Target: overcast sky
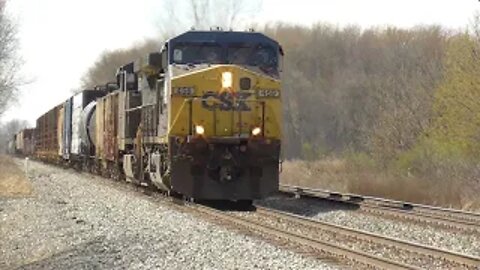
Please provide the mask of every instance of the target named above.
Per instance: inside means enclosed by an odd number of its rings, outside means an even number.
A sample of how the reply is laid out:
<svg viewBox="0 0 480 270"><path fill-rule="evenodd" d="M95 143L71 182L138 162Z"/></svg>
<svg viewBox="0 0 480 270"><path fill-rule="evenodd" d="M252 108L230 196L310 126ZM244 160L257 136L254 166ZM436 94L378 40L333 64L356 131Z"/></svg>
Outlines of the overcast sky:
<svg viewBox="0 0 480 270"><path fill-rule="evenodd" d="M147 38L153 38L159 35L159 23L162 19L162 0L86 0L78 1L56 0L10 0L7 9L19 24L19 36L21 44L20 52L25 62L23 70L25 77L33 82L23 87L18 104L8 111L3 120L15 118L25 119L34 124L35 119L49 109L65 100L79 84L81 77L102 51L128 47ZM305 25L310 25L316 22L326 22L341 26L351 24L357 24L363 27L378 25L393 25L403 27L410 27L420 24L439 24L452 28L459 28L467 26L475 11L480 10L480 2L476 0L401 0L397 1L375 0L298 0L292 1L264 0L254 20L260 24L281 21Z"/></svg>

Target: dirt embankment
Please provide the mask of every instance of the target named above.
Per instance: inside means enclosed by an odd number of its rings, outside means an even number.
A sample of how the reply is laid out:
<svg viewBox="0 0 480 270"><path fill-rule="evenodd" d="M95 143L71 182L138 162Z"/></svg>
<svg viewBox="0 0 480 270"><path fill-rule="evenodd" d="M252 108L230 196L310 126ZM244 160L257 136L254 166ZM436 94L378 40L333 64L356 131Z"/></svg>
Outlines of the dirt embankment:
<svg viewBox="0 0 480 270"><path fill-rule="evenodd" d="M16 164L12 158L4 155L0 155L0 196L7 197L13 197L26 196L32 193L33 189L27 177L24 172L23 168L21 168Z"/></svg>

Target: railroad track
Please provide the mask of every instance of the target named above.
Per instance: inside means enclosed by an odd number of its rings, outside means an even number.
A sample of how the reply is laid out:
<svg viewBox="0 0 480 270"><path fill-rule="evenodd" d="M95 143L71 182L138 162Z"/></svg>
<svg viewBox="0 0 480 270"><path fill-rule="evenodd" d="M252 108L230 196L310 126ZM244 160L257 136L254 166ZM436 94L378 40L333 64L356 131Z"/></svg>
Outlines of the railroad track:
<svg viewBox="0 0 480 270"><path fill-rule="evenodd" d="M248 212L222 211L206 206L173 198L165 201L168 197L145 188L146 187L136 187L147 195L160 199L164 202L170 201L174 207L180 211L185 211L209 217L213 221L231 225L244 231L269 239L278 240L303 252L307 251L308 255L325 260L333 258L356 269L366 268L385 269L480 269L480 258L393 238L341 226L285 212L263 207L256 206L256 211Z"/></svg>
<svg viewBox="0 0 480 270"><path fill-rule="evenodd" d="M382 258L377 257L363 252L350 249L324 241L316 240L302 235L298 233L294 233L260 222L252 220L247 217L240 217L207 207L195 205L195 210L200 213L207 215L217 221L233 224L237 227L241 227L245 230L257 233L278 239L279 238L300 247L307 247L311 248L310 253L312 255L319 254L322 258L324 253L332 254L334 256L338 256L349 259L367 266L383 269L417 269L415 268L411 268L406 265Z"/></svg>
<svg viewBox="0 0 480 270"><path fill-rule="evenodd" d="M355 262L355 269L359 264L380 269L435 269L477 269L480 265L480 258L470 256L379 235L340 226L268 208L257 206L256 212L227 212L200 205L194 204L190 206L200 213L209 216L214 220L228 223L240 227L249 232L259 233L277 239L279 238L298 247L306 247L310 249L309 254L313 256L325 257L325 253L333 257Z"/></svg>
<svg viewBox="0 0 480 270"><path fill-rule="evenodd" d="M305 197L318 198L350 204L358 205L361 210L380 215L395 217L416 222L420 222L453 229L459 229L465 231L476 233L480 232L480 214L471 212L445 208L436 207L425 205L386 199L368 196L364 196L355 194L334 192L326 190L307 188L295 186L281 185L279 190L283 193L290 194L300 197Z"/></svg>
<svg viewBox="0 0 480 270"><path fill-rule="evenodd" d="M273 239L280 239L303 250L308 250L309 255L323 258L327 257L340 258L345 261L352 262L355 269L362 268L358 266L367 266L364 268L391 269L435 269L480 269L480 258L439 249L344 227L292 214L258 206L255 212L231 212L218 210L202 205L171 198L172 206L179 210L205 215L217 222L232 224L243 229L248 232L256 234L266 235ZM147 188L135 185L135 189L155 199L159 199L165 202L169 202L164 195L154 192ZM359 243L367 249L363 250ZM403 254L401 258L397 254Z"/></svg>

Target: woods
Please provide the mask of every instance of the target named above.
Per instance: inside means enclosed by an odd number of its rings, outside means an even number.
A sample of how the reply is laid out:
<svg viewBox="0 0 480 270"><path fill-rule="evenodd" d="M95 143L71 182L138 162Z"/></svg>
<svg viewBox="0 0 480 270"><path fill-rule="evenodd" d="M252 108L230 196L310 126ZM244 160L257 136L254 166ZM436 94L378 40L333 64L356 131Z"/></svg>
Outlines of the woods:
<svg viewBox="0 0 480 270"><path fill-rule="evenodd" d="M87 71L82 78L80 89L91 89L97 85L103 85L109 82L115 81L115 75L118 68L128 63L144 57L147 53L159 50L161 46L161 42L157 40L149 40L127 49L119 50L105 51L100 55L98 59Z"/></svg>
<svg viewBox="0 0 480 270"><path fill-rule="evenodd" d="M346 151L359 151L372 153L380 159L391 158L414 144L417 136L422 133L428 124L431 113L432 96L442 75L442 58L446 34L440 27L431 26L405 30L391 27L385 29L375 28L363 30L355 26L343 28L319 24L309 29L291 26L278 26L266 28L266 32L280 40L286 52L284 77L285 107L285 118L289 127L287 127L286 157L313 159L332 154L338 155Z"/></svg>
<svg viewBox="0 0 480 270"><path fill-rule="evenodd" d="M294 184L307 185L433 204L453 205L460 207L480 206L480 201L476 198L479 191L480 125L479 97L480 93L480 40L478 23L461 31L454 31L437 26L425 26L408 29L403 29L392 27L363 29L353 26L341 28L319 23L311 28L283 25L266 27L265 32L279 40L286 50L284 80L284 116L286 121L284 155L287 160L308 160L302 164L293 161L282 178Z"/></svg>

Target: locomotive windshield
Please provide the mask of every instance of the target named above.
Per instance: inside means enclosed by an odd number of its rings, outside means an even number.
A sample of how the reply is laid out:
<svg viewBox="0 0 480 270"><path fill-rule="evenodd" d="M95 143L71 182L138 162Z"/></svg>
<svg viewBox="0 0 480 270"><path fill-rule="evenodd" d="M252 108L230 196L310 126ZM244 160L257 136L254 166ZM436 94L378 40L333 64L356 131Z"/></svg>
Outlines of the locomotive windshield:
<svg viewBox="0 0 480 270"><path fill-rule="evenodd" d="M263 69L276 70L278 65L278 55L274 48L268 45L256 44L227 44L224 48L217 44L207 43L182 43L175 46L172 53L173 61L171 62L178 64L233 64L240 65L257 66Z"/></svg>
<svg viewBox="0 0 480 270"><path fill-rule="evenodd" d="M227 63L231 64L246 65L253 66L257 66L261 68L267 68L271 69L277 67L277 55L274 49L269 46L264 46L260 45L256 46L236 45L230 45L227 50Z"/></svg>
<svg viewBox="0 0 480 270"><path fill-rule="evenodd" d="M218 45L214 44L204 44L187 43L185 44L180 44L175 47L173 51L173 62L179 64L201 64L205 63L214 64L218 64L223 63L223 52L222 48Z"/></svg>

